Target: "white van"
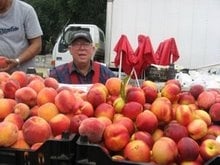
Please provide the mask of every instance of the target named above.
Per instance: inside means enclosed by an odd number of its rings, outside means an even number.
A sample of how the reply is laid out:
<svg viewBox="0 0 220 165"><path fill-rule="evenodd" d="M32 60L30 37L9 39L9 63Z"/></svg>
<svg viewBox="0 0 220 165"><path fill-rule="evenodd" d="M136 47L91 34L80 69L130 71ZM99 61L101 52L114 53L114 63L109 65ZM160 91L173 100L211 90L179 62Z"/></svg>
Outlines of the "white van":
<svg viewBox="0 0 220 165"><path fill-rule="evenodd" d="M96 49L95 53L93 56L93 60L98 61L103 63L105 59L104 60L105 54L105 38L104 33L98 26L91 24L69 24L63 31L59 36L55 45L52 52L52 64L53 66L57 66L71 61L72 59L72 57L69 51L68 52L68 47L64 39L63 38L63 34L68 30L74 31L76 30L83 29L89 31L91 35L93 42L94 45Z"/></svg>

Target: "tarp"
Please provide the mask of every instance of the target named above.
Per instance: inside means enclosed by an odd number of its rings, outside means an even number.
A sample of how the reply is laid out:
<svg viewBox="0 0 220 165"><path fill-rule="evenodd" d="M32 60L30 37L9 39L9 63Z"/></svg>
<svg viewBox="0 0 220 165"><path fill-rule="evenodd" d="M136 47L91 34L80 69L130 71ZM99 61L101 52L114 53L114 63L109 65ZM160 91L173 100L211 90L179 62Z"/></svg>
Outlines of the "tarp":
<svg viewBox="0 0 220 165"><path fill-rule="evenodd" d="M121 36L114 49L114 50L116 53L116 55L114 61L116 67L121 67L123 71L124 72L129 75L131 72L133 68L134 64L133 62L135 61L134 56L134 52L128 40L127 36L123 35L121 35Z"/></svg>
<svg viewBox="0 0 220 165"><path fill-rule="evenodd" d="M145 69L151 64L155 64L154 53L153 47L152 46L151 41L149 37L144 35L139 35L138 38L138 47L135 52L135 63L134 67L138 77L142 76Z"/></svg>
<svg viewBox="0 0 220 165"><path fill-rule="evenodd" d="M167 39L160 43L156 51L154 57L155 55L156 64L159 65L169 65L173 63L178 60L179 56L179 53L177 48L176 43L174 38L171 38Z"/></svg>
<svg viewBox="0 0 220 165"><path fill-rule="evenodd" d="M153 48L149 37L144 35L138 35L138 46L136 50L134 51L131 46L126 35L121 35L121 36L114 49L114 50L116 53L115 60L114 58L115 66L120 68L121 67L124 72L129 75L130 75L132 70L136 70L135 71L138 77L142 76L143 72L146 68L148 66L153 63L155 63L154 54Z"/></svg>

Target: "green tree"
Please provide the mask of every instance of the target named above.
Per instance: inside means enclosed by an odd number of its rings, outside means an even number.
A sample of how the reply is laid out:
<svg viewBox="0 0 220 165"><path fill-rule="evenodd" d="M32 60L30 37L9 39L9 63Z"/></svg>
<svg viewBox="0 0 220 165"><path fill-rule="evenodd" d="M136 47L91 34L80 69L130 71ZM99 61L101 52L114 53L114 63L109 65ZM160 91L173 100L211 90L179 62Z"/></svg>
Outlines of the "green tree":
<svg viewBox="0 0 220 165"><path fill-rule="evenodd" d="M33 6L35 9L39 18L44 35L43 36L43 49L42 54L49 53L51 53L52 48L55 43L58 36L66 24L73 23L82 23L95 24L100 27L104 32L105 30L106 5L107 1L105 0L65 0L67 1L59 0L23 0L25 1Z"/></svg>

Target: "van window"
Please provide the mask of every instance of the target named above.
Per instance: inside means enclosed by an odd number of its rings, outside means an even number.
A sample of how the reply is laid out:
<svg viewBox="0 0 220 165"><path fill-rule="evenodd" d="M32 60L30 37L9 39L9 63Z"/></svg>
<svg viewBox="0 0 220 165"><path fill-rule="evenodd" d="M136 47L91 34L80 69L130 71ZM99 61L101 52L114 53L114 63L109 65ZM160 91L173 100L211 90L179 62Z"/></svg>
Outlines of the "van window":
<svg viewBox="0 0 220 165"><path fill-rule="evenodd" d="M105 38L104 39L104 34L100 31L99 30L100 41L104 42Z"/></svg>
<svg viewBox="0 0 220 165"><path fill-rule="evenodd" d="M61 35L60 43L59 41L58 47L58 51L62 53L66 52L68 49L68 47L62 36Z"/></svg>

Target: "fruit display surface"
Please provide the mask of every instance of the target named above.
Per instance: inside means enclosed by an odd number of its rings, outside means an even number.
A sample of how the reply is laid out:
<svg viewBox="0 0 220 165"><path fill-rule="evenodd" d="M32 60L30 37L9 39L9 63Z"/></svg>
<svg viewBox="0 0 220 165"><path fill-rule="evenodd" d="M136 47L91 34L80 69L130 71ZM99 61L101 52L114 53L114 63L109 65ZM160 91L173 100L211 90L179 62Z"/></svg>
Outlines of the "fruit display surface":
<svg viewBox="0 0 220 165"><path fill-rule="evenodd" d="M94 162L101 164L105 161L117 164L178 164L182 165L187 164L202 164L218 162L220 153L220 142L216 140L220 133L220 93L219 89L206 89L198 85L192 85L188 91L183 90L179 81L175 79L168 80L158 87L158 84L150 80L146 80L141 83L139 87L129 84L128 77L122 80L118 78L109 78L105 84L98 83L83 87L77 88L73 86L60 84L54 79L49 77L43 78L38 75L28 74L20 71L16 71L11 74L0 72L0 148L0 157L9 156L8 160L14 161L26 159L33 154L37 154L38 160L52 162L52 160L65 159L66 155L74 155L70 162L76 158L75 163L83 164L83 160ZM74 137L67 140L62 136L64 132ZM50 160L45 160L40 155L43 153ZM105 156L96 158L102 151ZM0 163L5 163L3 159L0 159ZM54 155L54 151L60 153ZM87 140L83 140L85 136ZM14 155L18 155L17 159Z"/></svg>

